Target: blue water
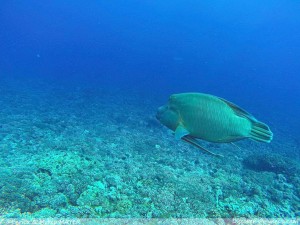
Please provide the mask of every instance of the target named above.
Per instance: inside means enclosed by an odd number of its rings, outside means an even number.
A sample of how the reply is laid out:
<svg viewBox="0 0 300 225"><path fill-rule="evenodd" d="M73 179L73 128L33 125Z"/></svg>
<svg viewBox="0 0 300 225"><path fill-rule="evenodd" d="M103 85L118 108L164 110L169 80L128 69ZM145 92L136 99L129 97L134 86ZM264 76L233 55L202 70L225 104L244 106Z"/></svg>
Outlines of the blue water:
<svg viewBox="0 0 300 225"><path fill-rule="evenodd" d="M283 169L282 164L292 161L298 168L300 157L300 77L300 1L265 0L261 1L177 1L134 1L74 1L2 0L0 4L0 143L2 150L0 164L4 175L9 170L14 171L15 157L24 155L24 164L17 168L27 168L34 165L31 174L51 174L53 180L61 178L61 174L31 162L28 158L37 157L44 158L43 151L55 155L59 151L69 154L88 155L104 165L120 158L127 163L104 170L102 175L89 175L91 182L86 181L79 187L70 180L68 185L59 188L54 181L52 193L66 199L64 203L56 204L46 200L41 204L34 196L48 195L41 191L47 184L38 184L42 187L28 197L24 204L15 196L0 195L0 215L26 216L26 212L35 213L34 217L42 217L41 211L44 217L198 217L299 217L300 178ZM239 105L269 125L274 134L274 141L268 145L246 141L241 143L242 151L226 146L224 150L214 145L208 147L223 153L227 151L230 163L222 163L203 154L196 149L174 140L171 134L155 120L156 109L167 101L170 94L183 92L204 92L225 98ZM198 201L207 202L211 209L218 208L217 212L192 209L190 203L178 208L163 208L166 201L179 205L178 199L188 198L189 193L177 193L182 187L173 188L173 193L166 187L164 176L154 177L168 167L172 168L174 177L169 182L173 184L186 182L189 176L199 180L200 171L208 172L207 186L212 186L212 199L203 200L200 195L191 200L196 206ZM109 174L116 176L112 183L121 182L115 189L120 191L119 197L111 198L93 204L82 198L94 184L104 196L100 181L109 190ZM227 192L227 188L236 189L213 177L211 170L221 170L220 177L227 177L234 172L235 163L240 163L239 179L245 178L249 193L243 189L237 188L235 194ZM258 153L270 154L270 161L285 157L277 166L278 170L247 167L241 162ZM251 195L252 189L256 189L259 202L250 196L247 201L259 205L241 212L235 209L244 203L238 201L234 203L231 198ZM143 158L148 169L154 168L152 175L145 178L127 171L139 170L134 165ZM15 187L20 190L20 195L27 193L26 185L5 182L0 185L3 194ZM267 180L278 179L278 196L266 191ZM169 199L153 200L163 187L166 193L170 195ZM134 185L139 182L140 187L147 184L151 188L142 195ZM72 207L77 209L86 205L92 212L71 213ZM76 190L71 197L63 191L71 185ZM262 202L267 198L270 202L265 211L260 211ZM266 183L255 183L254 176L262 176ZM190 193L197 190L200 181L192 185ZM10 202L14 202L9 212L4 210ZM99 154L108 157L106 161L98 158ZM216 194L220 203L214 206ZM121 192L125 187L133 193ZM157 166L151 167L152 163L158 163L163 169ZM17 173L16 180L25 178ZM211 159L213 166L205 166ZM126 181L126 172L132 181ZM190 175L181 179L182 173ZM285 182L289 188L280 187ZM194 163L186 167L186 162ZM101 211L98 206L107 209ZM15 208L22 208L16 213ZM144 149L141 153L139 147Z"/></svg>

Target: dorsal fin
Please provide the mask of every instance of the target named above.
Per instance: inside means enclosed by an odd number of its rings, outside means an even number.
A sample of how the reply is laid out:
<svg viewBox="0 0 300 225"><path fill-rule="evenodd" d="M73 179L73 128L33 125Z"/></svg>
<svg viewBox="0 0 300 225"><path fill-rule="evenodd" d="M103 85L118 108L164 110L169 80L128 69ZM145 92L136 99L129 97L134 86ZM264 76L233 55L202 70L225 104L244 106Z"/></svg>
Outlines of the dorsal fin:
<svg viewBox="0 0 300 225"><path fill-rule="evenodd" d="M241 117L244 117L250 119L252 121L257 121L254 116L253 116L249 113L243 109L233 103L226 100L222 98L218 98L227 104L235 113L237 115Z"/></svg>

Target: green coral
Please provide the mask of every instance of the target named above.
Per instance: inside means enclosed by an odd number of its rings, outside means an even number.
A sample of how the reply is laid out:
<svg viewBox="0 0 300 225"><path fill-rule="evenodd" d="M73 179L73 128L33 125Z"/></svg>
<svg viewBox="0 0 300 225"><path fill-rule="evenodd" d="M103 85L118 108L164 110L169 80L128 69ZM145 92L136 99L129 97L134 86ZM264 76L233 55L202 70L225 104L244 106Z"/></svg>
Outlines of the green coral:
<svg viewBox="0 0 300 225"><path fill-rule="evenodd" d="M56 210L48 208L44 208L38 211L33 214L33 218L50 218L55 216L57 212Z"/></svg>
<svg viewBox="0 0 300 225"><path fill-rule="evenodd" d="M88 185L87 189L83 192L77 200L77 204L80 206L97 206L103 204L103 202L107 201L106 197L105 196L105 186L102 182L98 181L99 182L95 182L91 185Z"/></svg>
<svg viewBox="0 0 300 225"><path fill-rule="evenodd" d="M123 214L129 213L128 212L132 207L132 203L129 199L125 199L120 201L117 203L117 211Z"/></svg>
<svg viewBox="0 0 300 225"><path fill-rule="evenodd" d="M68 152L67 153L63 152L54 152L51 154L47 154L43 157L39 156L35 160L37 165L40 170L40 171L44 171L48 173L50 175L54 174L55 175L70 175L78 173L83 168L85 168L89 166L90 162L77 154Z"/></svg>

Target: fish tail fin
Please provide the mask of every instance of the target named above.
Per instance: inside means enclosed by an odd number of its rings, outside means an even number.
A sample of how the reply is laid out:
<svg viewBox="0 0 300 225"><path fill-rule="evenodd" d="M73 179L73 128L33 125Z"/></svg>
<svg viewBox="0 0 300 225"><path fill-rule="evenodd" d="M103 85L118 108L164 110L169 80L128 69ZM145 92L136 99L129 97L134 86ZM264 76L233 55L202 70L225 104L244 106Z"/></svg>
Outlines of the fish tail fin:
<svg viewBox="0 0 300 225"><path fill-rule="evenodd" d="M273 134L270 129L267 125L261 122L257 121L252 121L252 128L250 132L250 138L257 141L268 143L270 143L273 137Z"/></svg>

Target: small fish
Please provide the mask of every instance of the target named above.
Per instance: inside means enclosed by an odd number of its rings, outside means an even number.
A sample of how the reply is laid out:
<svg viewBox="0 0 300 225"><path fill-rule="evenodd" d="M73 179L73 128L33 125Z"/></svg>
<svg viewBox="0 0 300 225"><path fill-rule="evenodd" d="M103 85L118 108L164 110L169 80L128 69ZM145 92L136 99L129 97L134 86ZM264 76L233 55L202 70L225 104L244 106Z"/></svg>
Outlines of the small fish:
<svg viewBox="0 0 300 225"><path fill-rule="evenodd" d="M183 140L213 155L221 156L222 155L215 154L204 148L198 143L197 139L201 139L209 142L220 143L228 143L238 141L247 138L266 143L270 143L273 137L273 134L268 126L254 118L252 115L238 106L224 99L212 95L201 93L182 93L171 95L167 104L163 106L159 107L156 118L164 125L175 132L175 138Z"/></svg>

